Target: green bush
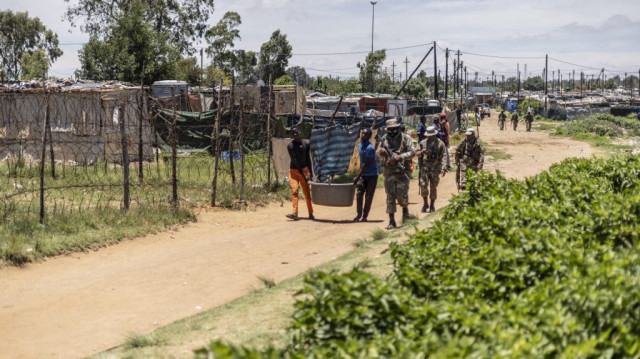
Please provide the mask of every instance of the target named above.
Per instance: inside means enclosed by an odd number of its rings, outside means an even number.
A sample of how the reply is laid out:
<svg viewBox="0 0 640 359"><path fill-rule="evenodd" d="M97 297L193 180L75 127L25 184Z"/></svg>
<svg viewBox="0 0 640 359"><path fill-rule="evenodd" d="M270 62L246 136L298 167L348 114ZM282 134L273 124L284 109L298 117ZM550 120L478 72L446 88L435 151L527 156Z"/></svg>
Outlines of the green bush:
<svg viewBox="0 0 640 359"><path fill-rule="evenodd" d="M338 357L342 358L413 357L447 358L456 357L562 358L569 357L639 357L640 353L640 226L640 158L634 154L607 159L569 159L537 176L522 181L510 180L498 174L479 173L468 178L467 190L453 199L442 220L426 231L418 231L405 244L392 244L393 273L384 281L358 269L345 273L315 273L307 277L296 306L291 329L293 340L289 347L258 352L213 342L199 352L228 353L218 357Z"/></svg>
<svg viewBox="0 0 640 359"><path fill-rule="evenodd" d="M557 134L564 135L576 135L582 133L592 133L600 136L613 137L618 137L627 135L636 136L640 136L640 122L633 118L614 116L610 114L595 114L585 118L579 118L564 125L558 128Z"/></svg>

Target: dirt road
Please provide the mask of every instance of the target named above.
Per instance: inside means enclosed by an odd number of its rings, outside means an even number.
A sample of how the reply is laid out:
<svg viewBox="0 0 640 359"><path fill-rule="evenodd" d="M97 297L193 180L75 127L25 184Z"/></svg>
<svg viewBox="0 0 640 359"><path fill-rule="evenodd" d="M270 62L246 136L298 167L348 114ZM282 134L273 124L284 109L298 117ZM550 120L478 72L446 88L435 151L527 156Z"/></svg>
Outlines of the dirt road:
<svg viewBox="0 0 640 359"><path fill-rule="evenodd" d="M20 268L3 268L0 273L0 358L77 358L97 353L121 343L132 333L145 333L176 320L228 302L262 285L258 276L278 282L342 255L350 250L354 241L369 236L373 230L386 226L384 189L378 189L369 223L352 223L355 208L315 207L316 221L302 220L293 223L284 217L290 210L290 203L275 203L254 211L235 212L223 210L211 210L200 214L197 222L172 231L124 242L96 252L75 254ZM521 178L535 174L568 157L590 157L594 151L586 144L563 138L553 138L542 132L498 131L495 117L484 121L480 129L481 137L488 147L510 155L508 160L486 161L485 169L492 171L499 168L508 177ZM444 206L455 193L455 174L449 173L441 181L437 208ZM414 180L410 191L411 213L420 216L421 200ZM306 211L303 204L300 215L305 217Z"/></svg>

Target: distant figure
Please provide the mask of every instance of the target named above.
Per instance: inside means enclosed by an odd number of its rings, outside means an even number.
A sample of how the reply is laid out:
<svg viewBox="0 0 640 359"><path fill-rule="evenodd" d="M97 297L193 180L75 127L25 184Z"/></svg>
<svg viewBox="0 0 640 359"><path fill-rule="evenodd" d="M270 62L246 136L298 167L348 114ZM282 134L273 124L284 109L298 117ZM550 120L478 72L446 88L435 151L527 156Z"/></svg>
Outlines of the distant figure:
<svg viewBox="0 0 640 359"><path fill-rule="evenodd" d="M531 130L532 122L534 121L534 117L531 112L529 110L525 116L526 132L530 132Z"/></svg>
<svg viewBox="0 0 640 359"><path fill-rule="evenodd" d="M303 142L300 136L300 130L296 127L292 127L293 141L287 147L288 152L291 160L289 174L289 182L292 194L292 213L286 215L289 219L298 220L298 214L299 188L301 185L304 195L309 215L309 219L314 220L313 211L309 186L309 181L312 176L311 168L310 151L309 145Z"/></svg>
<svg viewBox="0 0 640 359"><path fill-rule="evenodd" d="M420 117L420 121L417 127L418 142L421 142L425 137L426 127L427 129L426 122L426 117L425 115L421 115Z"/></svg>
<svg viewBox="0 0 640 359"><path fill-rule="evenodd" d="M464 141L457 146L455 156L455 162L457 166L456 181L459 190L463 190L466 189L466 172L468 168L476 172L482 169L484 162L484 152L483 147L475 135L474 130L470 128L466 132L466 137Z"/></svg>
<svg viewBox="0 0 640 359"><path fill-rule="evenodd" d="M440 118L440 124L443 134L442 139L445 145L446 149L445 153L446 157L446 169L449 170L451 169L450 163L449 150L450 125L449 124L445 113L441 113Z"/></svg>
<svg viewBox="0 0 640 359"><path fill-rule="evenodd" d="M502 110L499 115L498 118L499 128L502 132L504 129L504 128L507 116L506 115L504 112L504 110Z"/></svg>
<svg viewBox="0 0 640 359"><path fill-rule="evenodd" d="M365 128L361 134L361 140L357 147L360 160L360 170L353 182L357 187L356 204L357 216L352 220L366 222L368 217L378 181L378 169L374 147L369 141L372 135L371 129Z"/></svg>
<svg viewBox="0 0 640 359"><path fill-rule="evenodd" d="M512 114L511 121L513 126L513 130L516 131L519 120L517 112L515 112Z"/></svg>

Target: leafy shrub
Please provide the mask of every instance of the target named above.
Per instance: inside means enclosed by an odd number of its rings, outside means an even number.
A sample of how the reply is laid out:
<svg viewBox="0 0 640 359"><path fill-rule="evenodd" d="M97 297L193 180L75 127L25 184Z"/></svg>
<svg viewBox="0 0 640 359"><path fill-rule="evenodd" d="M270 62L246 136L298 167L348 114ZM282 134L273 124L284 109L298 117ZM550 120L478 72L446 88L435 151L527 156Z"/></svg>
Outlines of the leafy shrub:
<svg viewBox="0 0 640 359"><path fill-rule="evenodd" d="M617 137L627 135L636 136L640 135L640 122L633 118L614 116L610 114L595 114L585 118L579 118L564 125L558 128L557 134L568 135L576 135L582 133L593 133L600 136Z"/></svg>
<svg viewBox="0 0 640 359"><path fill-rule="evenodd" d="M384 281L358 269L345 273L315 273L307 277L296 306L291 330L294 340L286 349L258 352L211 343L207 348L229 354L218 357L299 358L344 357L417 357L444 358L459 357L559 358L572 357L640 357L640 242L640 158L632 154L611 159L569 159L537 176L522 181L510 180L499 174L480 173L469 177L467 190L453 199L442 220L426 231L419 231L405 243L392 245L393 273Z"/></svg>

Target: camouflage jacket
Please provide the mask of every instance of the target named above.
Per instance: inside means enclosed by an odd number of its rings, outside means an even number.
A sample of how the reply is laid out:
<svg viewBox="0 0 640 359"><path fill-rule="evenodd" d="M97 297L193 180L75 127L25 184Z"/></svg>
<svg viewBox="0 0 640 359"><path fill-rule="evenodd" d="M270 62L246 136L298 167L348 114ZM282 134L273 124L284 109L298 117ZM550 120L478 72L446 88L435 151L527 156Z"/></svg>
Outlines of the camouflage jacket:
<svg viewBox="0 0 640 359"><path fill-rule="evenodd" d="M471 143L466 139L460 143L456 149L455 158L456 165L461 162L468 168L476 170L482 169L484 162L484 151L482 146L479 140L475 138Z"/></svg>
<svg viewBox="0 0 640 359"><path fill-rule="evenodd" d="M528 122L533 122L534 120L534 116L532 114L528 113L529 114L525 115L525 121Z"/></svg>
<svg viewBox="0 0 640 359"><path fill-rule="evenodd" d="M413 146L411 137L404 133L400 133L400 135L395 137L391 137L386 134L382 137L378 147L380 149L384 143L394 154L400 155L401 159L400 165L389 163L388 164L390 157L387 157L382 163L385 173L400 173L409 170L412 158L416 155Z"/></svg>
<svg viewBox="0 0 640 359"><path fill-rule="evenodd" d="M430 137L420 142L420 150L427 150L420 155L420 160L421 171L432 172L441 172L443 168L446 168L446 156L445 152L447 149L443 142L435 137Z"/></svg>

